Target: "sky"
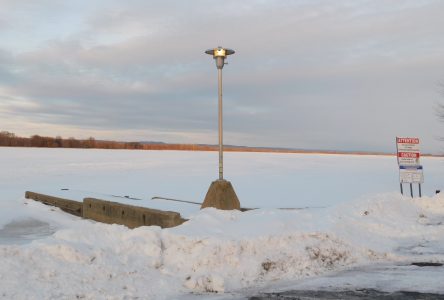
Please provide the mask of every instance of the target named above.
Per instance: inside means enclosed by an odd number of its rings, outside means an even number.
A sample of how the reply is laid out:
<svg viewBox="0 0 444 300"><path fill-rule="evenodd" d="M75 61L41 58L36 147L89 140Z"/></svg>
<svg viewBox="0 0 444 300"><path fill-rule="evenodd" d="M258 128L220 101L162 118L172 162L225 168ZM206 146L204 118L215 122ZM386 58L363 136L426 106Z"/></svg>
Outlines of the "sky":
<svg viewBox="0 0 444 300"><path fill-rule="evenodd" d="M437 118L437 107L444 102L444 1L409 0L361 1L216 1L83 0L73 1L43 0L36 1L14 0L0 0L0 130L10 131L22 136L39 135L131 141L158 141L174 143L194 143L217 144L217 71L212 57L204 53L206 49L222 46L236 50L223 70L224 114L224 143L234 145L334 150L395 151L395 136L420 137L422 152L444 153L444 123Z"/></svg>

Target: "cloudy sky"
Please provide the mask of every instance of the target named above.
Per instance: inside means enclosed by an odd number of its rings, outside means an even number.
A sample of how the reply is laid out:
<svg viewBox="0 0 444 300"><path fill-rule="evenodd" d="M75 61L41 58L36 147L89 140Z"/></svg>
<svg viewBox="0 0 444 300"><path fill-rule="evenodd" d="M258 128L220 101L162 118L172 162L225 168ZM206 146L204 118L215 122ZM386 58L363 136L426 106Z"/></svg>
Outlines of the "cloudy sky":
<svg viewBox="0 0 444 300"><path fill-rule="evenodd" d="M269 1L93 0L64 1L54 0L0 0L0 128L23 136L40 135L86 138L92 136L101 139L159 141L185 143L217 143L217 72L212 58L203 51L219 45L237 50L224 70L224 139L226 144L321 149L395 151L394 136L413 136L421 138L421 147L425 152L444 153L444 142L438 140L444 133L444 126L436 116L436 106L444 101L443 87L444 77L444 1L399 0L349 1Z"/></svg>

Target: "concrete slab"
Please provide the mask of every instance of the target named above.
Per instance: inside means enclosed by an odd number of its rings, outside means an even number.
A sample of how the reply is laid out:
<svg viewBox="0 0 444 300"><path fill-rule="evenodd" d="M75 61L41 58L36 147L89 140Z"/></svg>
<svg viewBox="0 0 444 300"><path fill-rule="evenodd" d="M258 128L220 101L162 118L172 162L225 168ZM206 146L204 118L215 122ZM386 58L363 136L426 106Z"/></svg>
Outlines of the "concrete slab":
<svg viewBox="0 0 444 300"><path fill-rule="evenodd" d="M91 198L86 198L82 201L84 205L83 210L83 217L97 221L110 224L119 224L124 225L130 228L155 225L164 228L174 227L180 225L187 220L181 217L179 213L175 212L158 210L122 204L120 203Z"/></svg>
<svg viewBox="0 0 444 300"><path fill-rule="evenodd" d="M201 208L212 207L219 209L226 210L231 210L235 209L240 210L240 203L236 194L233 187L229 181L223 180L217 180L212 182L207 193L204 201Z"/></svg>
<svg viewBox="0 0 444 300"><path fill-rule="evenodd" d="M116 202L93 198L86 198L81 202L53 196L27 191L25 195L26 199L32 199L43 203L47 205L58 207L64 211L71 214L88 219L110 224L118 224L133 228L141 226L159 226L163 228L178 226L187 220L181 217L179 212L159 210L120 203Z"/></svg>
<svg viewBox="0 0 444 300"><path fill-rule="evenodd" d="M83 203L80 202L53 196L37 193L29 191L26 191L25 198L35 200L43 203L47 205L55 206L68 213L81 217L83 208Z"/></svg>

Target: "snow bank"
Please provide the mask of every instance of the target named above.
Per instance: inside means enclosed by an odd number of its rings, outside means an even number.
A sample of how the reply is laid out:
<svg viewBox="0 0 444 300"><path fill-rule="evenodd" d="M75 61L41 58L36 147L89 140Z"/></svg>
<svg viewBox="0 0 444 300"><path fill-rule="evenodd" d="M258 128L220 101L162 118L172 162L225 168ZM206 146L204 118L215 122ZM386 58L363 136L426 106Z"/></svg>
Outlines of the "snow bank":
<svg viewBox="0 0 444 300"><path fill-rule="evenodd" d="M364 246L380 252L386 252L402 260L417 255L416 259L427 260L443 260L444 246L439 246L440 242L444 241L444 195L439 194L432 197L412 198L393 193L364 198L356 203L343 204L337 207L334 214L338 221L333 230L352 243Z"/></svg>
<svg viewBox="0 0 444 300"><path fill-rule="evenodd" d="M236 211L219 211L211 208L200 211L192 219L181 226L163 230L158 227L143 227L131 230L123 226L102 224L67 216L61 212L40 204L26 201L32 210L39 210L50 223L57 224L59 229L52 235L25 245L0 245L0 294L5 298L24 299L119 299L135 297L150 299L171 299L187 293L230 292L245 288L256 287L281 280L291 280L315 276L377 261L430 260L444 262L444 198L440 195L430 198L412 199L393 194L383 194L363 199L358 202L329 209L285 210L256 210L243 213Z"/></svg>

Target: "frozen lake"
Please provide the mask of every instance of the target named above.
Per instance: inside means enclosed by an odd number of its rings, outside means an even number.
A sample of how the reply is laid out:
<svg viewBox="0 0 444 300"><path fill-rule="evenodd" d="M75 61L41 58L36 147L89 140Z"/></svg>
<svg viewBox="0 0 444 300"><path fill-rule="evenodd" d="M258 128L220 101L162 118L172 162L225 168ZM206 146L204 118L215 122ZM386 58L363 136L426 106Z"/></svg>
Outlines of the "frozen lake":
<svg viewBox="0 0 444 300"><path fill-rule="evenodd" d="M26 190L58 193L63 187L80 193L97 193L134 196L138 198L149 199L153 196L160 196L202 202L210 184L218 175L218 152L139 151L83 149L4 148L0 148L0 163L2 167L0 174L0 187L3 192L0 201L21 198ZM329 155L311 154L236 153L227 152L224 161L225 178L231 181L243 206L268 208L285 207L330 206L346 201L350 201L369 194L399 191L398 167L395 156ZM434 158L426 157L421 159L424 166L425 182L423 186L423 195L433 195L436 189L444 188L442 180L444 173L444 158Z"/></svg>

